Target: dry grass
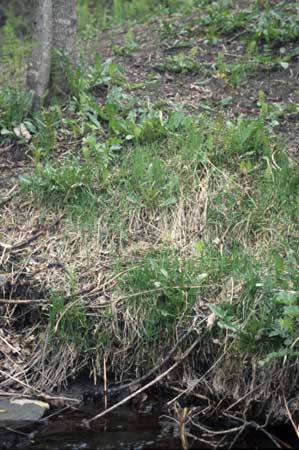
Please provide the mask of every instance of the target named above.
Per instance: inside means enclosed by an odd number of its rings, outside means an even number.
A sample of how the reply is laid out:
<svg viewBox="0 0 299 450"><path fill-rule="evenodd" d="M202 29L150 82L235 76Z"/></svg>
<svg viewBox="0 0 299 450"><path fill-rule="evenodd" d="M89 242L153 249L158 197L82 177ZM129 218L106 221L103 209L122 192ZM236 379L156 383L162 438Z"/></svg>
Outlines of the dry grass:
<svg viewBox="0 0 299 450"><path fill-rule="evenodd" d="M5 207L5 220L0 231L2 246L1 263L7 282L3 306L3 338L1 343L3 355L1 366L1 391L21 391L28 393L50 392L87 367L95 381L99 382L103 374L103 354L109 355L109 370L119 380L127 376L136 365L149 367L156 362L148 354L146 361L140 347L144 312L141 307L133 312L126 304L130 295L124 297L116 286L128 270L133 270L141 257L163 245L176 245L182 254L190 254L205 224L207 197L207 190L202 187L187 199L182 193L177 205L169 210L168 214L158 216L154 215L143 222L141 216L133 217L129 227L131 236L137 236L141 226L145 231L142 237L124 247L121 241L115 235L102 240L100 230L108 227L102 215L93 234L86 233L63 216L56 225L51 227L57 216L42 208L36 208L17 197ZM275 361L263 369L259 368L257 358L249 356L241 357L231 352L233 345L228 336L223 341L216 336L211 340L205 324L197 331L203 335L202 343L178 373L179 377L173 385L187 390L181 392L180 397L189 396L195 400L198 394L207 400L195 409L196 413L194 420L201 423L221 409L223 418L229 413L241 420L246 410L246 417L263 417L267 423L288 418L282 395L287 385L288 405L293 415L298 407L295 400L298 379L297 360ZM96 329L109 329L109 334L115 337L114 343L107 343L108 347L96 345L84 353L71 343L57 340L53 348L53 331L49 327L48 318L50 305L49 299L54 286L56 291L64 292L69 301L66 310L77 304L83 305L87 315ZM199 297L193 312L198 318L209 320L211 314L204 302ZM115 257L131 262L129 268L115 273ZM219 297L233 296L241 288L230 283ZM75 301L72 296L73 287L70 280L76 275ZM161 350L172 344L162 341ZM111 312L109 320L106 312L107 306ZM182 331L178 321L177 334ZM21 303L28 300L28 304Z"/></svg>

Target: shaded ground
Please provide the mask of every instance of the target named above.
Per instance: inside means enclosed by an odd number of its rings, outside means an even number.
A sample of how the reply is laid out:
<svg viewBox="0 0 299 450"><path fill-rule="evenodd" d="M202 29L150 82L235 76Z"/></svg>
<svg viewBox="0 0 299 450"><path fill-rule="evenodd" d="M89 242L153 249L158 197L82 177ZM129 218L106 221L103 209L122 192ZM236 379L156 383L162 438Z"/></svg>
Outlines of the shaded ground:
<svg viewBox="0 0 299 450"><path fill-rule="evenodd" d="M164 30L161 20L134 28L134 41L138 50L126 50L128 30L111 33L110 39L104 39L99 46L99 52L106 57L111 57L123 67L129 84L129 90L144 100L148 99L152 102L161 101L180 103L191 113L200 113L204 111L214 111L217 115L222 110L229 116L236 116L240 114L251 116L257 116L260 110L257 105L259 100L259 90L264 92L269 106L280 104L298 104L299 98L298 85L299 73L297 51L286 69L279 67L267 68L266 64L255 67L252 74L250 68L245 75L240 67L240 80L235 87L228 75L222 72L219 66L219 52L223 53L225 61L228 65L232 63L246 66L246 42L241 40L244 33L237 32L231 37L221 36L219 44L211 44L206 38L201 35L193 37L189 29L195 28L196 17L185 18L178 15L177 19L165 19L171 24L173 37ZM276 132L281 132L286 140L292 153L298 153L296 122L298 118L298 112L292 113L283 112ZM200 67L191 69L184 67L184 60L181 70L173 63L169 62L170 70L163 66L168 57L183 53L187 56L191 49L196 49L192 58ZM118 51L129 54L125 56L116 55ZM184 37L185 29L189 30L190 36ZM292 51L292 47L285 51Z"/></svg>

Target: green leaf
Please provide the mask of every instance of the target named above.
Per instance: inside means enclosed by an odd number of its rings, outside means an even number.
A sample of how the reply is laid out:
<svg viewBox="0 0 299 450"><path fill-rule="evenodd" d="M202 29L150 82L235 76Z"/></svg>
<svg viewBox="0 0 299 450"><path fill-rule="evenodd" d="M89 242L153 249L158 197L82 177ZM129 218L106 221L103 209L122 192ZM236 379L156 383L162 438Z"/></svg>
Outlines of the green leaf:
<svg viewBox="0 0 299 450"><path fill-rule="evenodd" d="M286 306L284 309L284 315L286 315L294 317L299 317L299 306L293 305L291 306Z"/></svg>
<svg viewBox="0 0 299 450"><path fill-rule="evenodd" d="M137 196L133 195L134 194L131 194L127 195L127 200L132 203L135 204L139 204L140 202Z"/></svg>
<svg viewBox="0 0 299 450"><path fill-rule="evenodd" d="M196 276L196 282L200 282L207 278L208 276L208 274L207 273L203 273ZM212 304L211 306L213 306Z"/></svg>
<svg viewBox="0 0 299 450"><path fill-rule="evenodd" d="M220 306L215 305L211 304L208 305L208 306L210 310L214 313L216 317L218 317L222 319L226 318L227 312Z"/></svg>
<svg viewBox="0 0 299 450"><path fill-rule="evenodd" d="M168 278L168 272L166 270L162 269L160 271L162 274L163 276L164 274L165 278Z"/></svg>
<svg viewBox="0 0 299 450"><path fill-rule="evenodd" d="M12 135L13 133L13 132L5 128L2 128L1 131L1 135Z"/></svg>
<svg viewBox="0 0 299 450"><path fill-rule="evenodd" d="M164 207L176 204L176 200L177 201L175 197L171 197L169 198L163 202L162 206L164 206Z"/></svg>
<svg viewBox="0 0 299 450"><path fill-rule="evenodd" d="M299 355L299 351L291 351L286 349L286 350L279 351L277 352L273 352L269 353L265 359L258 362L260 363L257 363L261 366L264 366L270 362L274 359L285 357L293 357L291 356L298 357Z"/></svg>
<svg viewBox="0 0 299 450"><path fill-rule="evenodd" d="M29 178L25 176L20 176L19 179L22 184L29 186L32 184L32 180Z"/></svg>
<svg viewBox="0 0 299 450"><path fill-rule="evenodd" d="M288 69L289 67L289 63L284 61L280 61L279 63L282 68L284 69Z"/></svg>
<svg viewBox="0 0 299 450"><path fill-rule="evenodd" d="M298 294L296 293L281 291L274 297L274 302L281 305L292 305L296 302L298 298Z"/></svg>
<svg viewBox="0 0 299 450"><path fill-rule="evenodd" d="M233 332L237 332L241 330L240 329L239 325L235 324L232 322L224 321L220 320L218 323L219 328L220 328L233 331Z"/></svg>

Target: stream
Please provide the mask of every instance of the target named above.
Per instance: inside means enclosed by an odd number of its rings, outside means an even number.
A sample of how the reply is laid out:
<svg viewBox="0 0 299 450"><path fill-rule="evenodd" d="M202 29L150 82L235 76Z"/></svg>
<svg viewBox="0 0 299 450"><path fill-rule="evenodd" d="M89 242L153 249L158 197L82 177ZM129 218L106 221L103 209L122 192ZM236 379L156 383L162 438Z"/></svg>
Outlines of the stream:
<svg viewBox="0 0 299 450"><path fill-rule="evenodd" d="M159 415L153 413L141 415L128 407L121 407L105 418L94 423L90 430L82 427L82 420L93 416L98 413L99 409L85 408L79 411L69 411L49 420L31 427L25 427L14 429L0 429L1 449L59 450L74 450L89 449L93 450L112 449L136 450L141 449L180 449L181 445L176 428L171 420L166 418L159 418ZM28 436L20 434L25 432Z"/></svg>
<svg viewBox="0 0 299 450"><path fill-rule="evenodd" d="M120 406L101 419L94 421L89 429L82 424L85 419L90 419L103 410L103 405L95 404L91 402L63 410L49 411L49 418L46 417L37 422L26 425L16 422L0 427L0 450L26 449L31 450L102 450L106 449L117 450L145 450L153 449L166 450L182 448L178 427L172 419L162 414L158 405L161 401L160 397L155 403L148 402L146 408L142 411L132 404ZM243 433L235 448L250 449L278 448L266 435L251 428ZM298 441L291 426L275 428L269 432L283 441L281 448L299 448ZM189 449L197 449L212 448L201 442L189 440ZM76 398L82 398L82 386L67 393Z"/></svg>
<svg viewBox="0 0 299 450"><path fill-rule="evenodd" d="M12 450L19 449L26 450L103 450L107 449L118 450L143 450L155 449L159 450L182 449L177 428L170 419L153 413L142 415L134 411L129 407L122 407L111 413L105 418L94 423L90 430L82 427L82 420L87 417L91 417L99 411L90 409L78 411L69 411L43 422L32 426L0 429L1 450ZM250 434L246 433L235 448L250 449L271 449L277 447L262 435L256 432L251 432ZM290 432L284 430L282 436L290 444L289 448L299 448L292 437ZM190 442L190 449L197 449L212 448L201 443Z"/></svg>

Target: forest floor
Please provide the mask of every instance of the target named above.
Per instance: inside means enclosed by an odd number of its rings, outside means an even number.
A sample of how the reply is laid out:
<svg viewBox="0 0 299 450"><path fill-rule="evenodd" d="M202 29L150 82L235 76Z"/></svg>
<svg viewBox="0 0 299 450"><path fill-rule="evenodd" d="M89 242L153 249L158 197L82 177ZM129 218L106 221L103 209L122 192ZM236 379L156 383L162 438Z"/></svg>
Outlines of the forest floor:
<svg viewBox="0 0 299 450"><path fill-rule="evenodd" d="M69 67L73 98L64 106L52 105L35 116L26 113L18 122L4 110L5 98L1 97L3 141L0 145L0 306L2 313L0 336L0 387L2 392L40 395L51 392L83 372L100 385L107 375L110 383L121 383L146 373L157 365L156 375L169 368L171 362L181 362L166 378L174 397L182 393L194 399L195 406L186 422L194 416L199 424L215 413L243 427L254 417L267 424L299 417L296 387L298 376L298 346L297 329L299 313L298 245L299 153L298 130L299 108L299 27L296 2L276 2L272 8L247 2L236 2L226 9L205 3L189 12L168 14L136 24L114 27L82 35L81 45L87 62L75 72ZM20 110L26 104L19 93L8 101ZM218 435L206 430L213 443ZM180 347L176 344L186 334ZM171 413L179 415L177 407Z"/></svg>

